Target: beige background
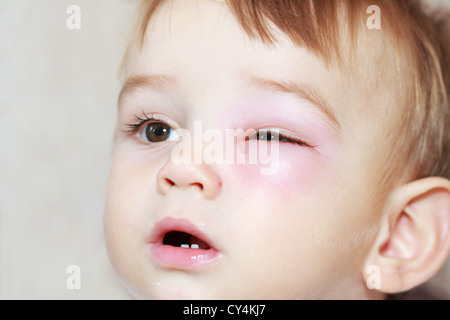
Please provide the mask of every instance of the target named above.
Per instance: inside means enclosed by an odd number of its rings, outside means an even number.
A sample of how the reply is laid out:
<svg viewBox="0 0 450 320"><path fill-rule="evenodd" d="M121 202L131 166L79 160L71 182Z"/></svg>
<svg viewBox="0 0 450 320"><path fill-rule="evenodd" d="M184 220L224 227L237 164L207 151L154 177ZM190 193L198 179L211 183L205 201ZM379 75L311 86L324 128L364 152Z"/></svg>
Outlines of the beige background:
<svg viewBox="0 0 450 320"><path fill-rule="evenodd" d="M102 230L102 215L112 138L115 123L117 94L119 89L118 69L137 0L0 0L0 260L0 299L126 299L130 298L119 283L109 264L104 245ZM81 7L81 30L68 30L66 26L66 8L73 3ZM66 268L73 264L81 267L81 290L67 290L66 285ZM447 265L431 283L442 290L447 289L446 295L450 298L450 264Z"/></svg>

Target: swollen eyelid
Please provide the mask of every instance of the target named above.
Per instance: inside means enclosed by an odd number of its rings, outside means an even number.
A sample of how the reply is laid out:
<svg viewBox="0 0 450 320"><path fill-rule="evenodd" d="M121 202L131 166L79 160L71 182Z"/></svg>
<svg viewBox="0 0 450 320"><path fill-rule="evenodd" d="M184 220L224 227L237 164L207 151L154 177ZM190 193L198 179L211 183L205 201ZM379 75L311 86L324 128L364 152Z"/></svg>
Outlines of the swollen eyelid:
<svg viewBox="0 0 450 320"><path fill-rule="evenodd" d="M301 139L296 137L293 137L289 135L282 133L279 132L279 130L274 130L265 129L261 130L258 130L252 134L246 137L246 140L253 140L272 141L276 141L284 143L289 143L296 144L302 146L309 147L313 147Z"/></svg>

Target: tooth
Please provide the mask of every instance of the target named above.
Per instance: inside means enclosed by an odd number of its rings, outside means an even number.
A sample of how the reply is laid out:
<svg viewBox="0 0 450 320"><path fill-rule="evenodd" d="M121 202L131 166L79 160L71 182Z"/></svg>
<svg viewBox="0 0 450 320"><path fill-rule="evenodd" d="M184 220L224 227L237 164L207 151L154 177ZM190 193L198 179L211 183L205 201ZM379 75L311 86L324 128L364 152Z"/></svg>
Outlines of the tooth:
<svg viewBox="0 0 450 320"><path fill-rule="evenodd" d="M189 245L187 244L182 244L181 247L184 248L189 248Z"/></svg>
<svg viewBox="0 0 450 320"><path fill-rule="evenodd" d="M199 249L199 245L197 244L192 244L191 247L193 249Z"/></svg>

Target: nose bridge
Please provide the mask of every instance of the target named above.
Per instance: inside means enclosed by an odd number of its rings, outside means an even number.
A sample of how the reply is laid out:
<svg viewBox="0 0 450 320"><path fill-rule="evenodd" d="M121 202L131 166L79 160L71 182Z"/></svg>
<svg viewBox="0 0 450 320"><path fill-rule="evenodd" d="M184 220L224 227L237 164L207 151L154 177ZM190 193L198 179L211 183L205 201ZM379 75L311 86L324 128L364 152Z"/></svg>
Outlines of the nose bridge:
<svg viewBox="0 0 450 320"><path fill-rule="evenodd" d="M163 194L167 193L173 188L184 189L186 190L194 188L200 191L206 199L213 199L219 194L222 188L222 180L216 168L208 161L204 157L203 152L205 148L204 134L205 130L203 121L194 120L189 130L185 129L180 132L182 139L172 150L167 161L158 173L157 182L159 191ZM219 130L210 125L206 125L207 130Z"/></svg>

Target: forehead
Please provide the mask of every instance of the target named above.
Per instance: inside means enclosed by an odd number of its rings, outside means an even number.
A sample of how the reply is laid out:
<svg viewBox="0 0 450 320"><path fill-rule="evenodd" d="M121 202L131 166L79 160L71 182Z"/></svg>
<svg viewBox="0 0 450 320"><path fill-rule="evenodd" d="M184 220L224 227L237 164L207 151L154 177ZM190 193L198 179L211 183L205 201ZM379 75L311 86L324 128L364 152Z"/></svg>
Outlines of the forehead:
<svg viewBox="0 0 450 320"><path fill-rule="evenodd" d="M184 46L183 56L195 55L195 50L211 55L218 52L224 57L239 56L239 50L250 46L261 48L259 54L269 48L284 54L283 50L289 47L303 48L312 53L328 66L331 61L326 57L335 55L336 59L331 59L332 66L339 68L344 75L354 77L360 71L373 76L382 67L380 62L391 62L392 55L385 49L386 40L383 32L369 32L365 26L365 20L359 21L367 16L365 9L361 11L363 1L358 5L343 4L339 9L335 1L330 1L330 5L325 5L324 17L311 18L310 11L317 11L314 2L307 5L300 5L309 2L299 0L283 10L294 9L299 16L308 17L304 23L293 25L287 23L293 19L287 17L286 23L280 27L280 21L288 12L282 11L283 17L279 17L274 24L270 19L258 18L260 23L272 35L271 39L276 43L268 43L259 31L249 30L249 26L255 22L245 23L252 18L242 20L242 12L248 11L248 6L240 2L217 0L186 0L182 1L166 0L155 0L149 2L157 5L143 8L146 13L141 22L139 37L146 48L150 47L152 42L157 44L157 50L163 42L166 46L165 50ZM130 66L130 59L126 59L132 54L134 60L142 48L137 40L127 53L124 66ZM271 6L262 1L260 8L253 11L262 11ZM322 28L323 20L331 20L325 24L327 28ZM376 70L363 70L374 66L378 65ZM384 75L390 69L384 68ZM317 45L321 40L323 45ZM318 7L324 6L319 2ZM180 49L176 52L181 55ZM351 43L351 39L357 41ZM260 35L255 37L255 33Z"/></svg>
<svg viewBox="0 0 450 320"><path fill-rule="evenodd" d="M190 60L194 67L208 62L198 57L216 57L223 60L229 59L240 60L245 58L243 51L256 50L263 45L249 40L233 17L227 5L222 2L188 0L184 1L163 1L151 18L146 29L142 48L135 47L134 53L141 56L146 54L151 55L153 60L158 59L176 64L178 60ZM258 53L270 53L265 48ZM187 64L182 67L189 67Z"/></svg>
<svg viewBox="0 0 450 320"><path fill-rule="evenodd" d="M277 32L278 43L273 46L267 45L261 41L250 39L236 20L226 3L207 0L187 0L185 1L164 1L152 16L147 26L142 47L137 45L132 48L131 53L132 58L128 60L127 76L151 72L159 74L172 73L181 79L190 75L195 75L197 80L220 82L225 82L237 77L242 78L243 74L250 74L263 78L271 77L275 80L295 79L299 76L313 78L325 69L322 60L309 53L307 48L302 48L294 44L281 32ZM326 72L339 76L337 70L330 69Z"/></svg>

